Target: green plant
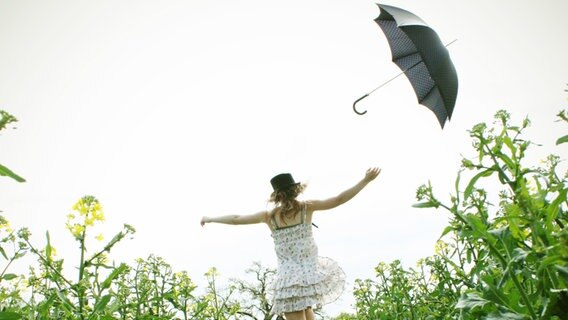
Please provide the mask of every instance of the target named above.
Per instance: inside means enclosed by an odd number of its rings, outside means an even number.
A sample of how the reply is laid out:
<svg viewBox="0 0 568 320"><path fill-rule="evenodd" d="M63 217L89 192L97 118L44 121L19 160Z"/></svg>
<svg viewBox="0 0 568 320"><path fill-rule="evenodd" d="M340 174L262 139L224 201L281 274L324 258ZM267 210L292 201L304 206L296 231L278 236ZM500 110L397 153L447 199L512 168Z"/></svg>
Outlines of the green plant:
<svg viewBox="0 0 568 320"><path fill-rule="evenodd" d="M27 228L22 228L17 231L11 229L7 220L0 215L0 253L5 262L0 272L0 319L129 319L192 319L196 320L217 319L238 319L243 313L232 295L236 292L236 287L233 283L228 287L219 287L217 279L219 275L214 267L206 273L207 285L203 294L196 294L196 286L186 271L175 272L169 264L160 257L151 255L144 259L137 259L132 267L124 263L117 264L109 262L108 256L116 244L135 232L134 228L127 225L104 245L93 245L103 240L101 235L91 236L93 228L104 221L104 213L98 200L92 196L84 196L73 207L73 212L67 216L66 227L78 245L80 252L77 267L77 278L71 279L64 270L64 260L59 258L47 231L45 247L37 247L30 241L31 233ZM14 261L23 257L27 254L37 259L38 266L30 266L27 276L10 273L9 269Z"/></svg>
<svg viewBox="0 0 568 320"><path fill-rule="evenodd" d="M523 163L528 148L533 144L520 136L530 123L527 117L520 126L510 124L510 115L502 110L495 114L496 127L489 130L485 124L478 124L469 132L478 155L475 159L464 159L462 163L464 170L472 170L474 174L461 194L458 189L451 200L451 205L444 205L434 197L430 186L424 186L418 193L418 198L424 201L421 205L442 207L451 213L450 225L444 232L452 232L458 241L458 246L466 252L464 264L469 286L456 305L464 319L488 316L516 319L549 319L554 316L565 316L564 312L557 309L559 304L565 304L568 275L565 271L568 264L566 252L566 203L567 187L566 176L562 177L557 173L560 158L553 155L548 156L543 167L526 168ZM495 177L504 188L499 191L497 210L493 212L487 191L477 186L480 180ZM460 174L455 185L459 186Z"/></svg>
<svg viewBox="0 0 568 320"><path fill-rule="evenodd" d="M524 163L527 152L534 144L521 136L530 123L528 117L519 125L510 124L510 114L501 109L495 114L496 124L492 129L484 123L476 125L469 132L477 156L471 159L464 158L455 183L455 194L450 197L450 204L445 204L436 197L430 184L421 186L417 192L417 208L441 208L450 213L449 225L443 230L435 255L420 261L419 270L402 268L396 261L389 265L382 263L376 268L377 280L358 280L354 291L357 301L357 317L365 319L564 319L568 317L568 233L567 199L568 187L567 175L559 174L560 157L553 155L548 156L541 167L527 167ZM568 122L564 111L557 114L561 121ZM471 178L463 185L462 179L469 173ZM564 137L557 140L557 144L566 142Z"/></svg>
<svg viewBox="0 0 568 320"><path fill-rule="evenodd" d="M73 280L64 275L63 268L63 260L56 257L54 248L51 243L49 232L46 233L46 246L42 249L35 247L30 241L30 232L23 228L19 233L22 242L29 251L35 255L39 263L39 270L31 266L27 281L31 291L29 299L19 301L24 305L20 309L20 315L29 318L39 317L44 319L64 317L68 319L98 319L105 315L106 308L111 299L110 290L111 285L116 278L127 270L126 264L114 265L108 263L107 254L114 246L128 235L134 233L134 229L127 225L110 241L92 255L87 257L87 237L89 228L96 223L104 220L102 208L97 199L91 196L84 196L73 207L74 213L68 215L67 227L74 238L79 244L80 252L77 280Z"/></svg>

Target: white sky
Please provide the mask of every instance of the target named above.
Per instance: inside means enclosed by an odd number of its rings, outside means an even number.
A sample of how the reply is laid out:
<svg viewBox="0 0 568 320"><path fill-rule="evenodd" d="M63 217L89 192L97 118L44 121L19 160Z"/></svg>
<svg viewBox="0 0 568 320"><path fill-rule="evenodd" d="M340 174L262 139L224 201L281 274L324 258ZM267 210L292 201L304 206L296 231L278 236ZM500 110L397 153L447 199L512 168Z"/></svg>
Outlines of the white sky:
<svg viewBox="0 0 568 320"><path fill-rule="evenodd" d="M445 212L412 208L416 187L431 180L440 198L447 202L459 165L460 155L473 156L467 131L478 122L490 122L497 109L506 108L517 122L528 115L534 123L527 136L544 146L533 151L535 163L550 152L566 156L566 146L552 148L556 138L565 133L565 126L554 122L556 113L566 106L568 1L545 1L410 1L396 0L386 3L414 12L434 28L445 43L458 39L449 49L461 83L452 120L441 130L432 112L418 104L408 81L403 76L361 102L358 107L369 110L365 116L356 116L351 109L353 101L400 71L390 60L390 51L383 33L373 20L380 12L373 1L301 0L72 1L0 0L0 107L18 117L17 129L2 132L0 162L29 180L23 184L1 178L0 210L14 227L29 226L39 247L44 244L44 231L49 230L55 247L73 273L78 251L64 227L66 216L77 199L86 194L96 195L105 209L104 233L109 240L126 222L138 229L134 239L121 243L110 257L132 264L134 258L156 253L178 270L186 270L201 285L208 267L216 266L224 278L241 276L254 260L273 267L276 262L268 229L263 226L233 227L220 225L198 226L201 215L246 214L264 210L270 189L269 178L280 172L292 172L296 179L310 183L304 198L329 197L357 182L369 166L380 166L384 171L378 179L347 205L315 218L320 228L314 232L322 254L336 259L346 272L351 286L356 278L372 277L376 263L400 258L407 267L433 252L433 246L448 219ZM352 300L350 290L341 301L325 309L331 313L348 309Z"/></svg>

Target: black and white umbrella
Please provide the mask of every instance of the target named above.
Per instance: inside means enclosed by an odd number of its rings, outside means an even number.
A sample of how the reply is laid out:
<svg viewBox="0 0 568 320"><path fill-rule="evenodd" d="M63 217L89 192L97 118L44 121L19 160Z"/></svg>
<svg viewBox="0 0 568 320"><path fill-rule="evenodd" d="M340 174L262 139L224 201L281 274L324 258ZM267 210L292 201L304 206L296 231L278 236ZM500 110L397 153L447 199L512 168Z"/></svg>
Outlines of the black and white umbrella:
<svg viewBox="0 0 568 320"><path fill-rule="evenodd" d="M455 105L458 88L458 81L457 74L446 47L441 41L437 33L426 24L422 19L410 12L393 6L378 4L381 13L375 20L385 34L391 50L392 60L400 68L402 72L360 98L353 103L353 110L358 114L363 114L367 111L359 112L356 108L356 103L360 101L375 91L402 74L406 75L414 90L419 103L429 108L436 116L443 129L446 121L450 119Z"/></svg>

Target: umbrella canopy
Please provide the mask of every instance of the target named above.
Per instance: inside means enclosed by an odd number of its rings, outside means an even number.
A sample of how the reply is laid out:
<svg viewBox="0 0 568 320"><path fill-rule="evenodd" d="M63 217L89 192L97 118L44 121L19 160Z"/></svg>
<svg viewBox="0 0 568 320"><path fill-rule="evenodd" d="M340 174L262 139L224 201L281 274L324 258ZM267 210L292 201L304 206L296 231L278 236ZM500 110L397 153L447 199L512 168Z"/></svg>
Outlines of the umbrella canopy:
<svg viewBox="0 0 568 320"><path fill-rule="evenodd" d="M434 30L429 27L422 19L410 12L393 6L378 4L381 13L375 20L386 36L391 50L392 60L403 72L409 80L416 94L419 103L427 107L434 112L443 129L446 120L451 118L456 100L458 88L458 80L456 71L446 48Z"/></svg>

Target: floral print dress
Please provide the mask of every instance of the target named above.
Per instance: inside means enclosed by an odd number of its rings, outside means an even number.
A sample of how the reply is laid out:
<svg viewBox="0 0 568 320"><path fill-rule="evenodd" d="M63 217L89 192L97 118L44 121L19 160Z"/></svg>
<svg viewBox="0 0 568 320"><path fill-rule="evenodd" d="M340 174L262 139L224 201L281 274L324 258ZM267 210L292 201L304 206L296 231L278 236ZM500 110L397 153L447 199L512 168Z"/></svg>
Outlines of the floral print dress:
<svg viewBox="0 0 568 320"><path fill-rule="evenodd" d="M338 299L344 290L345 284L345 274L336 262L329 258L318 256L318 249L312 234L312 225L305 222L307 205L304 203L301 215L301 223L294 226L278 227L274 215L272 219L273 229L272 236L274 241L278 264L276 279L270 288L273 296L272 305L273 314L281 314L288 312L301 311L313 306L321 307Z"/></svg>

